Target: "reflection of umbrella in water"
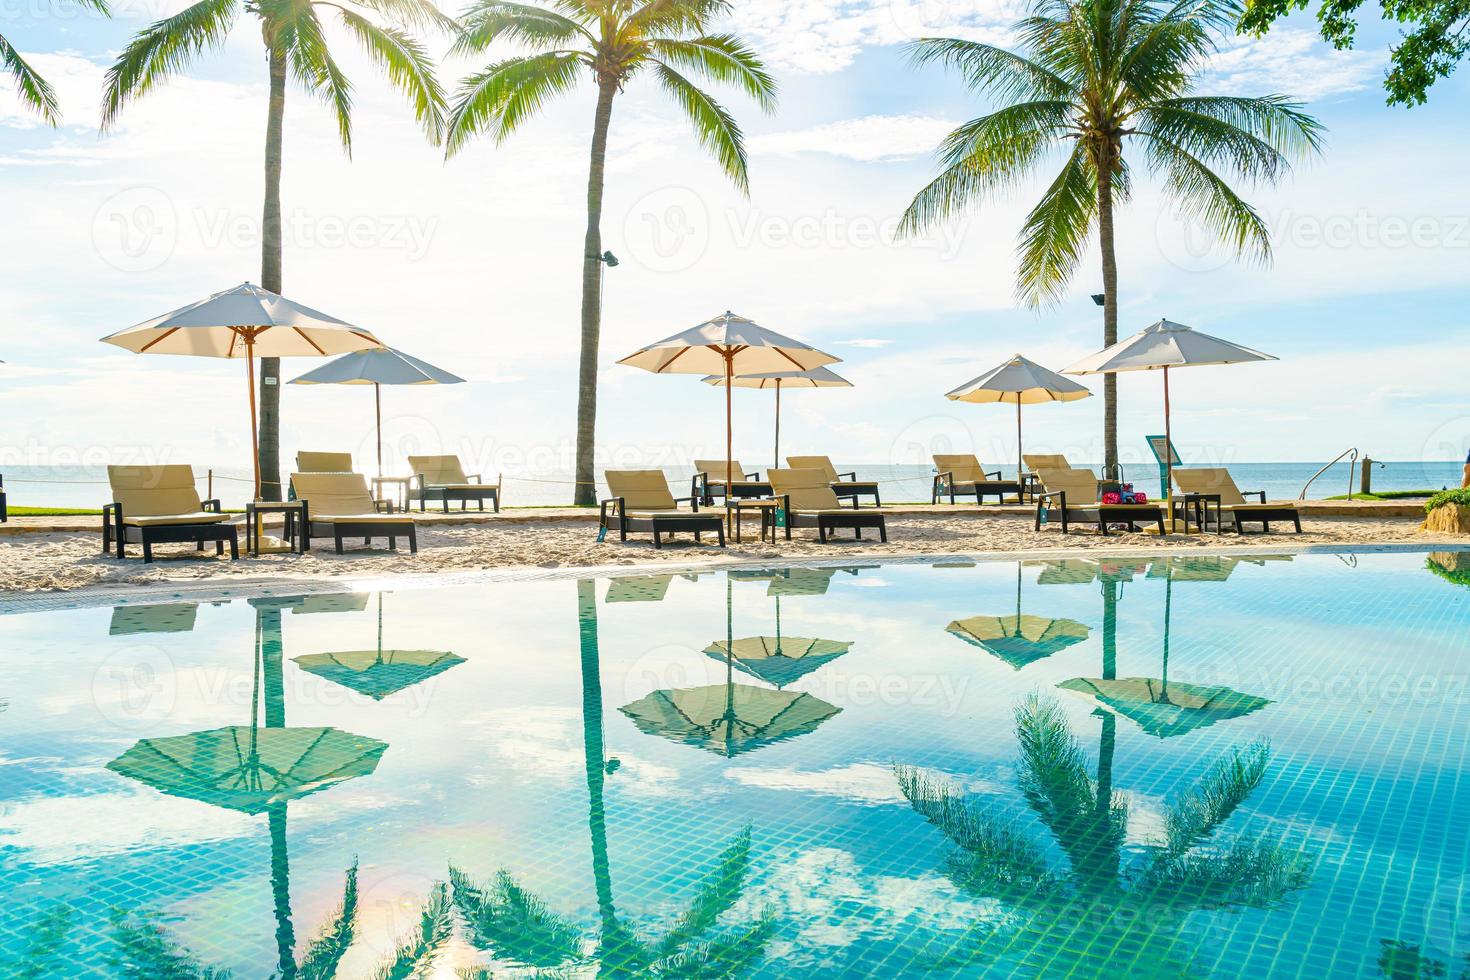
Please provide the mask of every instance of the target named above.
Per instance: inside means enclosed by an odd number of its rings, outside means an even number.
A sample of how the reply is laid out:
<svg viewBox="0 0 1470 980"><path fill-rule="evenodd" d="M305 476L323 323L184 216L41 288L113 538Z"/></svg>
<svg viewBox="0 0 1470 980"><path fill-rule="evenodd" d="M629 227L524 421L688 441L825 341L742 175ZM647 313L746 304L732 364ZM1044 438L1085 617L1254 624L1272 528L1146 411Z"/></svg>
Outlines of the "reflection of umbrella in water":
<svg viewBox="0 0 1470 980"><path fill-rule="evenodd" d="M112 608L109 636L190 632L195 628L198 607L198 603L169 603L165 604L126 605Z"/></svg>
<svg viewBox="0 0 1470 980"><path fill-rule="evenodd" d="M781 631L780 608L781 595L776 596L776 634L772 636L759 636L717 641L706 648L705 653L712 659L723 662L733 652L733 666L747 674L782 688L848 652L853 643L816 638L783 636Z"/></svg>
<svg viewBox="0 0 1470 980"><path fill-rule="evenodd" d="M1016 615L1003 617L977 616L951 622L946 629L949 633L990 653L1018 670L1029 664L1048 657L1088 638L1090 629L1081 623L1067 619L1052 619L1022 614L1022 566L1017 563Z"/></svg>
<svg viewBox="0 0 1470 980"><path fill-rule="evenodd" d="M106 767L172 796L183 797L250 814L265 812L271 805L299 798L336 783L373 772L387 743L331 728L260 728L253 726L234 726L170 737L142 739Z"/></svg>
<svg viewBox="0 0 1470 980"><path fill-rule="evenodd" d="M1173 569L1167 571L1162 678L1074 678L1060 683L1057 687L1082 696L1101 710L1128 718L1149 734L1161 738L1177 736L1223 721L1249 714L1270 704L1269 700L1221 686L1209 686L1175 682L1172 686L1168 679L1172 608Z"/></svg>
<svg viewBox="0 0 1470 980"><path fill-rule="evenodd" d="M656 575L623 576L613 577L609 580L604 600L609 603L620 602L658 602L664 600L673 577L672 573Z"/></svg>
<svg viewBox="0 0 1470 980"><path fill-rule="evenodd" d="M733 681L734 656L726 655L726 683L695 688L658 690L620 709L641 731L705 748L728 757L811 732L841 709L809 694L739 685ZM731 580L727 576L727 626L726 651L734 648Z"/></svg>
<svg viewBox="0 0 1470 980"><path fill-rule="evenodd" d="M383 649L383 595L379 592L377 649L309 654L292 659L301 669L377 700L384 698L426 680L463 662L464 658L447 651Z"/></svg>
<svg viewBox="0 0 1470 980"><path fill-rule="evenodd" d="M271 846L270 870L279 959L278 976L296 976L300 972L294 955L295 935L290 904L287 823L289 802L353 778L373 773L387 743L331 728L286 728L282 663L281 609L300 610L302 599L263 597L249 600L257 613L252 678L251 724L140 741L106 767L164 793L250 814L266 812ZM325 952L322 975L332 975L344 949ZM346 895L355 892L355 868L349 872L343 908L348 908ZM263 708L264 728L259 725Z"/></svg>

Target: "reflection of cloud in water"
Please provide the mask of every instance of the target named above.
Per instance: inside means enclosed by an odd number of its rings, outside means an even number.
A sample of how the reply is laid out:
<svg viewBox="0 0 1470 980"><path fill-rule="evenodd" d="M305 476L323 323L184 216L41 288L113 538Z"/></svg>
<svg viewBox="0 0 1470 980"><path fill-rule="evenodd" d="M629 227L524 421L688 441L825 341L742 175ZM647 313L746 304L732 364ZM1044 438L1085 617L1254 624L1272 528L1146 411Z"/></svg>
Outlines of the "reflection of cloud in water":
<svg viewBox="0 0 1470 980"><path fill-rule="evenodd" d="M586 765L581 710L547 706L495 709L462 718L469 739L486 744L487 755L495 767L522 773L533 773L538 781L579 782L585 779ZM622 763L614 779L618 786L626 791L654 795L670 792L680 776L676 769L639 758L610 746L608 752ZM495 772L481 772L467 776L469 781L478 785L493 785L497 780Z"/></svg>
<svg viewBox="0 0 1470 980"><path fill-rule="evenodd" d="M188 800L170 798L141 788L122 792L37 798L12 805L0 812L0 844L23 852L27 860L41 864L62 864L152 848L165 848L258 835L258 821L246 815Z"/></svg>
<svg viewBox="0 0 1470 980"><path fill-rule="evenodd" d="M826 847L810 850L774 865L756 889L740 903L755 908L768 901L778 909L782 932L769 951L768 960L785 957L793 964L811 954L826 962L836 948L884 946L891 956L893 943L915 946L915 956L933 941L935 932L961 932L982 920L996 918L1002 914L998 903L966 899L948 880L934 873L913 877L865 874L850 851Z"/></svg>
<svg viewBox="0 0 1470 980"><path fill-rule="evenodd" d="M834 797L860 804L899 804L907 806L907 802L899 790L897 780L891 767L872 763L855 763L831 769L803 771L789 768L731 768L724 775L746 786L777 790L805 792ZM1005 793L1004 786L983 780L963 780L964 788L973 793Z"/></svg>

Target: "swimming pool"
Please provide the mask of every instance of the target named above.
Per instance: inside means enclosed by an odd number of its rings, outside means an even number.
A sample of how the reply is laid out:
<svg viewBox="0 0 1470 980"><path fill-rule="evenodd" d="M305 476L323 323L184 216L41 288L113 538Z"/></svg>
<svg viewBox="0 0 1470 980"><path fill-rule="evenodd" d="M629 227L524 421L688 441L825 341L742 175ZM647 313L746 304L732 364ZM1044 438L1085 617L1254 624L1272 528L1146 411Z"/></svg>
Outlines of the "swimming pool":
<svg viewBox="0 0 1470 980"><path fill-rule="evenodd" d="M380 592L204 602L158 595L114 608L27 609L0 618L0 883L9 904L0 926L0 976L368 976L395 957L402 976L418 954L434 975L845 976L901 974L1063 976L1459 976L1470 960L1470 555L1442 553L876 564L534 580Z"/></svg>

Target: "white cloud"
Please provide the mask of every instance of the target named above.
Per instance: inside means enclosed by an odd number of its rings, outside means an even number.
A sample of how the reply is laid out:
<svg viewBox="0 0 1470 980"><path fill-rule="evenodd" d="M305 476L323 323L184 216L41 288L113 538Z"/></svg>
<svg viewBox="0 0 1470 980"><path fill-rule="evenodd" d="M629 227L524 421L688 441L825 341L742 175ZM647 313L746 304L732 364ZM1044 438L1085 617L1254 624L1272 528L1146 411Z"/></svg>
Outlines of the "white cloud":
<svg viewBox="0 0 1470 980"><path fill-rule="evenodd" d="M1381 54L1371 50L1335 50L1310 32L1282 26L1259 38L1237 37L1230 39L1212 59L1208 72L1198 87L1201 92L1247 95L1278 93L1307 101L1372 87L1381 73Z"/></svg>
<svg viewBox="0 0 1470 980"><path fill-rule="evenodd" d="M856 338L852 339L835 341L834 344L864 349L880 349L890 345L894 342L889 338Z"/></svg>
<svg viewBox="0 0 1470 980"><path fill-rule="evenodd" d="M806 73L831 73L848 67L866 47L894 45L925 36L959 36L999 43L1007 41L1009 28L1022 16L1024 5L1013 0L834 0L808 0L799 4L783 0L748 0L735 6L732 17L736 30L750 38L767 62L778 69Z"/></svg>
<svg viewBox="0 0 1470 980"><path fill-rule="evenodd" d="M823 153L863 162L888 161L931 154L944 136L955 128L955 123L949 120L919 115L873 115L819 125L809 129L766 134L750 139L750 149L755 154L788 155L803 153Z"/></svg>

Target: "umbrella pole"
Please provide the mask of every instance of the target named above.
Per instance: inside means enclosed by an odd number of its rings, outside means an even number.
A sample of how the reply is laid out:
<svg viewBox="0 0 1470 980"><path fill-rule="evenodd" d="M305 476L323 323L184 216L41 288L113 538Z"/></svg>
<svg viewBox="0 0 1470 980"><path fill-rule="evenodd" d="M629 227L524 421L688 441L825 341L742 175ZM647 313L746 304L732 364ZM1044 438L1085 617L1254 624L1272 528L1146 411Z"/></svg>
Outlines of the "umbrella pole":
<svg viewBox="0 0 1470 980"><path fill-rule="evenodd" d="M776 394L775 399L775 443L773 468L780 468L780 420L782 380L778 377L775 381Z"/></svg>
<svg viewBox="0 0 1470 980"><path fill-rule="evenodd" d="M1017 399L1017 423L1018 459L1017 482L1022 485L1023 493L1018 496L1018 500L1024 500L1024 473L1022 431L1022 405L1019 393Z"/></svg>
<svg viewBox="0 0 1470 980"><path fill-rule="evenodd" d="M1167 703L1167 687L1168 683L1167 674L1170 640L1172 605L1172 586L1173 568L1171 563L1168 568L1168 576L1166 580L1165 622L1164 627L1161 696Z"/></svg>
<svg viewBox="0 0 1470 980"><path fill-rule="evenodd" d="M1169 368L1165 365L1163 372L1165 427L1166 444L1165 449L1166 482L1165 489L1165 498L1169 521L1170 530L1177 530L1174 509L1172 505L1172 463L1174 454L1172 445L1171 424L1171 410L1169 376ZM1188 530L1188 522L1186 517L1186 533Z"/></svg>
<svg viewBox="0 0 1470 980"><path fill-rule="evenodd" d="M726 349L721 351L725 364L725 383L727 416L726 447L726 469L725 502L727 524L731 518L730 506L733 489L733 414L732 399L733 377L733 352Z"/></svg>
<svg viewBox="0 0 1470 980"><path fill-rule="evenodd" d="M254 361L254 334L248 330L245 334L247 357L247 379L251 424L251 441L254 482L253 501L261 498L261 473L258 449L258 429Z"/></svg>
<svg viewBox="0 0 1470 980"><path fill-rule="evenodd" d="M381 385L374 381L375 399L375 409L377 452L377 462L378 476L380 480L383 476L382 453L381 401Z"/></svg>

